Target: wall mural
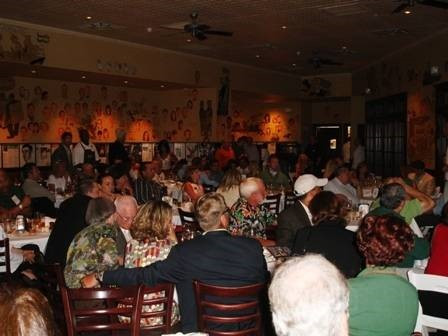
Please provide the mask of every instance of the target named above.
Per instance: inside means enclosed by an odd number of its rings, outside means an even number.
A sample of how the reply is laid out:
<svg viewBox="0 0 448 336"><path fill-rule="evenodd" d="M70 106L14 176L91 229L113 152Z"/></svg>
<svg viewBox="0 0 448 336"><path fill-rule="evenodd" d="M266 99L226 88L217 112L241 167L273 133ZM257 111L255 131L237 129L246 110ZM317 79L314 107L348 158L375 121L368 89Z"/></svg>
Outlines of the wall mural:
<svg viewBox="0 0 448 336"><path fill-rule="evenodd" d="M213 114L216 96L214 89L200 89L159 92L137 89L133 89L78 83L16 77L13 82L12 88L6 91L0 91L0 142L7 143L47 143L59 142L60 136L64 131L72 131L77 141L77 128L82 127L88 129L92 140L96 142L114 142L116 128L125 128L128 132L128 142L154 142L163 138L180 141L202 141L211 136Z"/></svg>

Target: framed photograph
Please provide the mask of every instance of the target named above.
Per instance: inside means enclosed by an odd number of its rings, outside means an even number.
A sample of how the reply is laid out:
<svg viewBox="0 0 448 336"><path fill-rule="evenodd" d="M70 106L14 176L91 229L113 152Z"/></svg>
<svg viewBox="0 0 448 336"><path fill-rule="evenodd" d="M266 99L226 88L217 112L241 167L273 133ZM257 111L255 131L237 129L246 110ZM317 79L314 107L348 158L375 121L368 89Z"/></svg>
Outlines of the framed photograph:
<svg viewBox="0 0 448 336"><path fill-rule="evenodd" d="M36 147L36 162L37 166L43 167L47 167L51 165L51 156L52 152L51 149L51 144L37 144Z"/></svg>
<svg viewBox="0 0 448 336"><path fill-rule="evenodd" d="M141 147L141 161L144 162L149 162L153 160L154 154L154 144L152 143L143 143Z"/></svg>
<svg viewBox="0 0 448 336"><path fill-rule="evenodd" d="M141 162L142 160L142 144L140 143L136 143L134 144L131 145L130 153L129 151L130 156L134 158L136 162Z"/></svg>
<svg viewBox="0 0 448 336"><path fill-rule="evenodd" d="M26 164L29 163L36 163L36 151L35 144L21 144L20 147L20 167L22 167Z"/></svg>
<svg viewBox="0 0 448 336"><path fill-rule="evenodd" d="M3 163L2 167L5 168L18 168L20 163L19 158L19 145L2 145L2 163Z"/></svg>
<svg viewBox="0 0 448 336"><path fill-rule="evenodd" d="M175 154L178 159L178 160L185 159L186 157L186 150L185 143L175 143L174 145L174 149L173 153Z"/></svg>
<svg viewBox="0 0 448 336"><path fill-rule="evenodd" d="M186 158L189 162L190 161L195 157L198 155L198 148L197 143L187 143L185 144L186 150Z"/></svg>

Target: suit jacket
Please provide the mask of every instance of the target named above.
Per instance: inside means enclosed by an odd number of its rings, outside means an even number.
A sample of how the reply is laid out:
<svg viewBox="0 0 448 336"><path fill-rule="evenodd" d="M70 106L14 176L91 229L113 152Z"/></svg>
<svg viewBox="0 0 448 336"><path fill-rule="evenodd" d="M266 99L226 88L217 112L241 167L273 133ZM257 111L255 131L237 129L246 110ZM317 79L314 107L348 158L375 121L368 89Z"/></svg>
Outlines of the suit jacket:
<svg viewBox="0 0 448 336"><path fill-rule="evenodd" d="M117 250L120 256L124 257L127 243L126 239L118 224L117 223L118 228L117 241L116 239Z"/></svg>
<svg viewBox="0 0 448 336"><path fill-rule="evenodd" d="M228 286L241 286L266 282L269 275L267 270L262 248L258 241L250 238L232 236L226 231L213 231L197 237L192 240L174 246L165 260L157 262L143 268L121 269L103 272L103 284L113 284L121 286L143 284L152 286L158 283L169 282L176 284L179 299L182 327L182 332L187 333L197 331L197 312L192 281L197 280L213 285Z"/></svg>
<svg viewBox="0 0 448 336"><path fill-rule="evenodd" d="M71 156L69 159L69 156L65 148L61 143L57 148L52 155L51 160L52 164L53 164L58 161L62 161L66 163L66 167L68 171L71 171L73 167L72 166L72 160Z"/></svg>
<svg viewBox="0 0 448 336"><path fill-rule="evenodd" d="M298 202L293 205L287 208L280 213L277 220L278 224L276 231L276 240L278 246L285 246L291 249L293 246L297 231L302 228L307 227L312 225L312 224L304 208L300 202Z"/></svg>
<svg viewBox="0 0 448 336"><path fill-rule="evenodd" d="M317 225L303 228L297 232L297 234L292 252L296 254L313 253L321 254L335 265L346 277L351 278L356 276L364 267L364 262L357 248L355 239L356 234L346 229L343 225L345 224L342 219L324 220Z"/></svg>
<svg viewBox="0 0 448 336"><path fill-rule="evenodd" d="M80 194L75 194L73 197L68 199L62 203L59 210L59 214L49 238L45 253L45 261L48 263L60 263L63 268L66 263L66 256L69 247L76 234L86 227L85 216L89 202L92 199L88 196Z"/></svg>

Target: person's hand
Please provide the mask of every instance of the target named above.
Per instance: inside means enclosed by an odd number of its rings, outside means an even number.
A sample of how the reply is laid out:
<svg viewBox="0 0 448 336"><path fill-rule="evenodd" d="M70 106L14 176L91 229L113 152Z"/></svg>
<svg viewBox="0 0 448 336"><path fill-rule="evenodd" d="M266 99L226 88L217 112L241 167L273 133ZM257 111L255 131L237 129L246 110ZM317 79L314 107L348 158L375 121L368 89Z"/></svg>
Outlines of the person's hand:
<svg viewBox="0 0 448 336"><path fill-rule="evenodd" d="M95 274L90 274L81 279L81 284L83 288L93 288L99 286L99 282L97 279Z"/></svg>
<svg viewBox="0 0 448 336"><path fill-rule="evenodd" d="M34 263L35 261L35 254L33 250L23 250L22 253L23 257L23 261L29 262L30 263Z"/></svg>
<svg viewBox="0 0 448 336"><path fill-rule="evenodd" d="M31 206L31 198L27 195L22 199L21 203L24 209L25 208L29 208L27 207Z"/></svg>

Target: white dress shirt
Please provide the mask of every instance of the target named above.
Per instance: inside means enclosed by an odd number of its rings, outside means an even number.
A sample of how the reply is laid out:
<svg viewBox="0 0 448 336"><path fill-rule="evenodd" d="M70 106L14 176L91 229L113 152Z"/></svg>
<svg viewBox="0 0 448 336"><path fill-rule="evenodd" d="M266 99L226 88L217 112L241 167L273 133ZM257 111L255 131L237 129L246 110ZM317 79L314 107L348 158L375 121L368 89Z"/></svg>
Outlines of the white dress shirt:
<svg viewBox="0 0 448 336"><path fill-rule="evenodd" d="M311 212L307 206L303 203L300 201L299 201L303 208L304 208L307 215L309 219L311 224L313 225L314 224L312 218L313 220L313 217Z"/></svg>
<svg viewBox="0 0 448 336"><path fill-rule="evenodd" d="M128 241L132 240L132 237L129 230L125 229L124 229L120 227L120 229L122 232L126 240L126 242L130 242Z"/></svg>
<svg viewBox="0 0 448 336"><path fill-rule="evenodd" d="M333 192L335 194L341 194L345 196L350 200L353 205L356 205L360 203L359 199L357 195L357 192L355 188L349 184L344 184L336 177L331 180L330 180L326 186L324 186L324 190Z"/></svg>
<svg viewBox="0 0 448 336"><path fill-rule="evenodd" d="M88 149L92 150L95 154L95 160L98 161L99 159L99 155L95 146L91 141L89 145L83 144L82 145L80 141L74 148L72 152L73 158L73 165L75 166L79 164L83 164L84 162L84 149Z"/></svg>

